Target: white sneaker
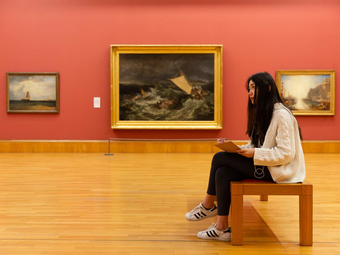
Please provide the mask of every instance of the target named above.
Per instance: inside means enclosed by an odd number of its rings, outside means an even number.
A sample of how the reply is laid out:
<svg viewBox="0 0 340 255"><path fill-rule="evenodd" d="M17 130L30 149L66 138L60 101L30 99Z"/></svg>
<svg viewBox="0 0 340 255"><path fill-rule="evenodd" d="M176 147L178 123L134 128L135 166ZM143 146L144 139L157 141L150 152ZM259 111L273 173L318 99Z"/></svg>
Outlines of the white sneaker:
<svg viewBox="0 0 340 255"><path fill-rule="evenodd" d="M198 232L197 235L198 238L202 239L211 240L230 241L231 239L231 230L230 226L227 230L223 231L220 231L216 229L216 225L214 222L207 230Z"/></svg>
<svg viewBox="0 0 340 255"><path fill-rule="evenodd" d="M200 204L185 215L185 218L189 221L197 221L212 217L216 216L217 214L217 208L215 204L214 207L210 209L205 209L202 204L201 202Z"/></svg>

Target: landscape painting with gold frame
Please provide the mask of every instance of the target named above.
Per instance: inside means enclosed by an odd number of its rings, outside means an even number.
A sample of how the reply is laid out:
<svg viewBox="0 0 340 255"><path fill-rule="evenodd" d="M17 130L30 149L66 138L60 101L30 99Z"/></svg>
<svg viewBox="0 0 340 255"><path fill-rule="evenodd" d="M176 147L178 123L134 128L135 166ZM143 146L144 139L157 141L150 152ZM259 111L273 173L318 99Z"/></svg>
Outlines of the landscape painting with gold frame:
<svg viewBox="0 0 340 255"><path fill-rule="evenodd" d="M222 45L111 45L111 128L116 129L222 129Z"/></svg>
<svg viewBox="0 0 340 255"><path fill-rule="evenodd" d="M276 72L276 82L282 98L285 103L292 111L294 115L335 115L335 70L281 70Z"/></svg>

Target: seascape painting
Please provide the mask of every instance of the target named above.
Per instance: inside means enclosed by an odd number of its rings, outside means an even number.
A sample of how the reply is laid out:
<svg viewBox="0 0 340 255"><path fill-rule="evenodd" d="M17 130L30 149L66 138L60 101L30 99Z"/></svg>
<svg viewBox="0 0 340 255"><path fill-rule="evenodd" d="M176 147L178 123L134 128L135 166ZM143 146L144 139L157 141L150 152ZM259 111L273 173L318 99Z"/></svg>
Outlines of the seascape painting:
<svg viewBox="0 0 340 255"><path fill-rule="evenodd" d="M292 73L287 73L288 71L278 71L279 76L276 81L280 80L278 86L280 91L281 97L285 104L291 109L294 114L301 115L330 115L334 114L334 73L325 71L290 71Z"/></svg>
<svg viewBox="0 0 340 255"><path fill-rule="evenodd" d="M196 121L203 120L208 120L212 121L214 118L214 54L197 54L193 55L185 54L120 54L119 85L120 111L120 120L156 120L167 121L190 120Z"/></svg>
<svg viewBox="0 0 340 255"><path fill-rule="evenodd" d="M148 48L147 52L135 50L128 52L124 51L114 55L114 60L112 73L115 80L113 80L114 106L113 117L114 127L133 128L207 128L211 129L220 128L221 89L222 85L220 72L221 64L221 57L214 50L204 51L202 45L199 52L194 46L190 48L191 52L178 53L173 47L167 54L163 48L160 52Z"/></svg>
<svg viewBox="0 0 340 255"><path fill-rule="evenodd" d="M7 112L35 113L55 113L59 112L59 73L7 73Z"/></svg>

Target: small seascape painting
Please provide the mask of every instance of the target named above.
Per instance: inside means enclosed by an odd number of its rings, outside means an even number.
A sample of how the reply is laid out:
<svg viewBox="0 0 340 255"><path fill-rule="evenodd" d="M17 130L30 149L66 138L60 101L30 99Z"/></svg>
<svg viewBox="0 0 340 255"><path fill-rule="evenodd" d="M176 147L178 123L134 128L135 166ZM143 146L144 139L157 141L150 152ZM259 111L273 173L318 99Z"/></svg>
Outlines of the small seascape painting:
<svg viewBox="0 0 340 255"><path fill-rule="evenodd" d="M283 101L292 111L296 115L334 115L335 91L335 70L329 70L321 71L315 70L313 71L296 70L292 71L277 71L276 76L276 81Z"/></svg>
<svg viewBox="0 0 340 255"><path fill-rule="evenodd" d="M7 112L12 113L59 113L59 73L7 73Z"/></svg>
<svg viewBox="0 0 340 255"><path fill-rule="evenodd" d="M216 105L222 104L219 100L221 93L220 61L221 57L215 47L211 47L207 50L204 46L196 47L190 46L186 48L176 47L157 46L141 48L137 47L130 52L122 51L111 58L118 61L112 64L116 67L112 71L113 81L113 101L118 103L114 105L113 128L218 128L221 123L217 123L219 114L216 110Z"/></svg>

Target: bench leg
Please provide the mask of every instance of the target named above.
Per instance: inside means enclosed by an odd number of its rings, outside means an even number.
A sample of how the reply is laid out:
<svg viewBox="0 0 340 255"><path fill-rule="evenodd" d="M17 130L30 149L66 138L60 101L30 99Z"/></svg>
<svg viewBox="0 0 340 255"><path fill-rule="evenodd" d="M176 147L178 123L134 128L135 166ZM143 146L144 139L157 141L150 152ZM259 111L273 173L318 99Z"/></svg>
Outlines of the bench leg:
<svg viewBox="0 0 340 255"><path fill-rule="evenodd" d="M232 213L231 220L231 241L232 245L237 245L239 246L243 245L243 195L232 195L231 198L231 215Z"/></svg>
<svg viewBox="0 0 340 255"><path fill-rule="evenodd" d="M260 195L260 201L268 201L268 195Z"/></svg>
<svg viewBox="0 0 340 255"><path fill-rule="evenodd" d="M300 218L299 222L300 226L300 245L305 246L312 246L313 244L313 196L309 195L303 196L305 195L301 195L299 199L299 206Z"/></svg>

